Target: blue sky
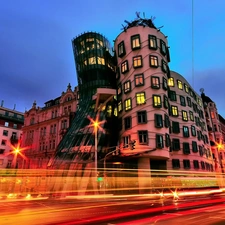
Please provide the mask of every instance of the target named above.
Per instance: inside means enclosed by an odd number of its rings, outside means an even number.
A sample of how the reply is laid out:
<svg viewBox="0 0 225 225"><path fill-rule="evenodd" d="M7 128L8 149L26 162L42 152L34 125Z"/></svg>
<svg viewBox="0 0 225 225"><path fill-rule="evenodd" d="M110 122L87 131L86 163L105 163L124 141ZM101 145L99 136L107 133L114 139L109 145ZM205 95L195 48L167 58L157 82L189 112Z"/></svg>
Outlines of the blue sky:
<svg viewBox="0 0 225 225"><path fill-rule="evenodd" d="M1 79L0 86L0 101L4 99L4 107L13 108L16 103L16 110L22 111L30 109L34 100L42 107L46 101L57 97L66 89L69 82L73 86L77 85L77 81L71 40L82 33L88 31L96 31L107 37L112 44L114 40L120 32L125 20L131 21L136 18L135 12L144 13L146 18L155 17L154 23L156 27L164 26L161 30L168 38L171 56L170 69L179 73L185 77L198 93L200 88L204 88L206 94L216 103L220 114L225 117L225 31L224 27L225 15L225 0L219 0L193 0L193 12L192 8L192 0L98 0L94 1L68 0L2 0L0 10L0 75Z"/></svg>

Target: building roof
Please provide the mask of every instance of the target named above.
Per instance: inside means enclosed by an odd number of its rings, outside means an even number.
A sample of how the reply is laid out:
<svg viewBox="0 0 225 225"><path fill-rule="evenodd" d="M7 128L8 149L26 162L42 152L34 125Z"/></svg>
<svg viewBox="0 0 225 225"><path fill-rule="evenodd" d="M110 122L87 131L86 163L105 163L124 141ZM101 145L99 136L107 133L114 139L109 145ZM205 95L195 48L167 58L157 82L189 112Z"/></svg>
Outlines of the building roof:
<svg viewBox="0 0 225 225"><path fill-rule="evenodd" d="M206 103L213 102L210 97L207 96L203 93L202 92L201 97L203 101L203 103Z"/></svg>

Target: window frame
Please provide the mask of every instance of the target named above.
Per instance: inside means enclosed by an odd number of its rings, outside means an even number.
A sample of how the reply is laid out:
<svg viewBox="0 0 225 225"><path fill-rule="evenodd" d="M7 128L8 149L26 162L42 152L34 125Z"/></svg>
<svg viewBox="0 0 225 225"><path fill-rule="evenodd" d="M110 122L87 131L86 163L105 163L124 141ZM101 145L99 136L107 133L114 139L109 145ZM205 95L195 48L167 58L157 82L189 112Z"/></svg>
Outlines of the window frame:
<svg viewBox="0 0 225 225"><path fill-rule="evenodd" d="M131 38L131 48L132 50L136 50L141 48L141 42L140 35L138 34L134 34L136 35L132 35ZM138 40L138 42L137 44L135 40Z"/></svg>
<svg viewBox="0 0 225 225"><path fill-rule="evenodd" d="M162 100L160 95L154 95L153 93L152 97L153 101L153 107L156 108L161 108L162 106Z"/></svg>
<svg viewBox="0 0 225 225"><path fill-rule="evenodd" d="M150 53L149 58L149 66L154 68L158 68L159 66L158 60L158 56L152 55Z"/></svg>
<svg viewBox="0 0 225 225"><path fill-rule="evenodd" d="M134 75L134 79L135 87L144 86L144 75L145 74L142 73Z"/></svg>
<svg viewBox="0 0 225 225"><path fill-rule="evenodd" d="M125 99L124 102L124 108L126 112L132 109L132 98L127 98L129 99Z"/></svg>
<svg viewBox="0 0 225 225"><path fill-rule="evenodd" d="M123 88L124 94L126 94L130 92L131 92L131 81L129 80L125 81L123 84ZM128 86L130 87L127 87Z"/></svg>
<svg viewBox="0 0 225 225"><path fill-rule="evenodd" d="M129 70L129 65L128 60L126 60L122 62L121 65L121 73L124 74L128 72ZM126 68L125 69L125 67L126 67Z"/></svg>
<svg viewBox="0 0 225 225"><path fill-rule="evenodd" d="M145 110L140 110L142 111L137 111L137 123L140 124L146 124L147 122L147 111Z"/></svg>
<svg viewBox="0 0 225 225"><path fill-rule="evenodd" d="M151 88L154 89L160 89L160 78L156 76L151 76Z"/></svg>
<svg viewBox="0 0 225 225"><path fill-rule="evenodd" d="M126 51L124 41L121 41L118 45L117 47L118 51L118 57L120 57L120 58L124 56L125 54L126 56ZM120 51L121 49L122 46L122 52Z"/></svg>
<svg viewBox="0 0 225 225"><path fill-rule="evenodd" d="M161 114L154 114L154 123L156 128L162 128L163 126L163 118Z"/></svg>
<svg viewBox="0 0 225 225"><path fill-rule="evenodd" d="M142 145L148 145L148 130L138 130L138 136L139 144Z"/></svg>
<svg viewBox="0 0 225 225"><path fill-rule="evenodd" d="M155 139L156 143L156 147L157 149L161 149L164 148L164 144L163 135L159 134L156 134Z"/></svg>
<svg viewBox="0 0 225 225"><path fill-rule="evenodd" d="M154 35L148 35L148 39L149 49L157 50L158 47L157 42L157 37ZM153 46L152 44L153 42Z"/></svg>
<svg viewBox="0 0 225 225"><path fill-rule="evenodd" d="M145 92L138 92L135 94L136 104L137 105L141 105L146 104L146 96ZM143 97L144 99L144 101L140 101L142 100ZM142 95L143 96L138 96L138 95Z"/></svg>
<svg viewBox="0 0 225 225"><path fill-rule="evenodd" d="M130 116L128 116L124 118L124 130L127 130L132 128L132 117Z"/></svg>
<svg viewBox="0 0 225 225"><path fill-rule="evenodd" d="M142 55L136 55L138 56L134 56L132 61L133 63L133 68L136 68L134 69L139 68L143 66L142 58ZM137 62L137 66L136 64Z"/></svg>

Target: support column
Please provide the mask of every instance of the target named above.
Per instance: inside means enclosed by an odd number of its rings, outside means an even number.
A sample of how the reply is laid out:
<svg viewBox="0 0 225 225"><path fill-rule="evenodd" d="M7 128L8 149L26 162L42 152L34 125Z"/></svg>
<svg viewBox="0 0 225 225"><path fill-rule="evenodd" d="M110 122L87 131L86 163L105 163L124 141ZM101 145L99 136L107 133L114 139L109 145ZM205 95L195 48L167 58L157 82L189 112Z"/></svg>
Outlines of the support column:
<svg viewBox="0 0 225 225"><path fill-rule="evenodd" d="M147 194L151 193L151 176L150 163L150 159L148 158L139 158L138 161L138 174L139 192L141 194Z"/></svg>

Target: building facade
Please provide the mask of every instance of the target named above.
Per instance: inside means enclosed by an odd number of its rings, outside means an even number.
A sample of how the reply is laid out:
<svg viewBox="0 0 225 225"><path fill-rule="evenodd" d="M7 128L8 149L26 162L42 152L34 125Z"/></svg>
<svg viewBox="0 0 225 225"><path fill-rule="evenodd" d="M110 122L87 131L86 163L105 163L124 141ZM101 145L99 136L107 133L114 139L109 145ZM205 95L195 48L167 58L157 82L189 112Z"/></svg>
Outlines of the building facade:
<svg viewBox="0 0 225 225"><path fill-rule="evenodd" d="M69 84L66 91L62 92L61 96L54 99L46 102L44 107L37 107L36 102L34 102L32 108L25 112L24 119L24 125L22 129L23 132L22 147L25 148L24 153L26 159L21 158L22 162L21 161L22 168L36 169L37 168L46 168L49 160L55 152L57 146L67 131L73 118L74 118L78 103L79 95L78 89L71 90L71 85Z"/></svg>
<svg viewBox="0 0 225 225"><path fill-rule="evenodd" d="M20 141L22 137L22 130L21 130L24 123L24 113L9 109L2 106L0 108L0 145L1 143L0 150L0 168L15 168L20 166L16 158L17 158L17 154L14 150L20 145Z"/></svg>

